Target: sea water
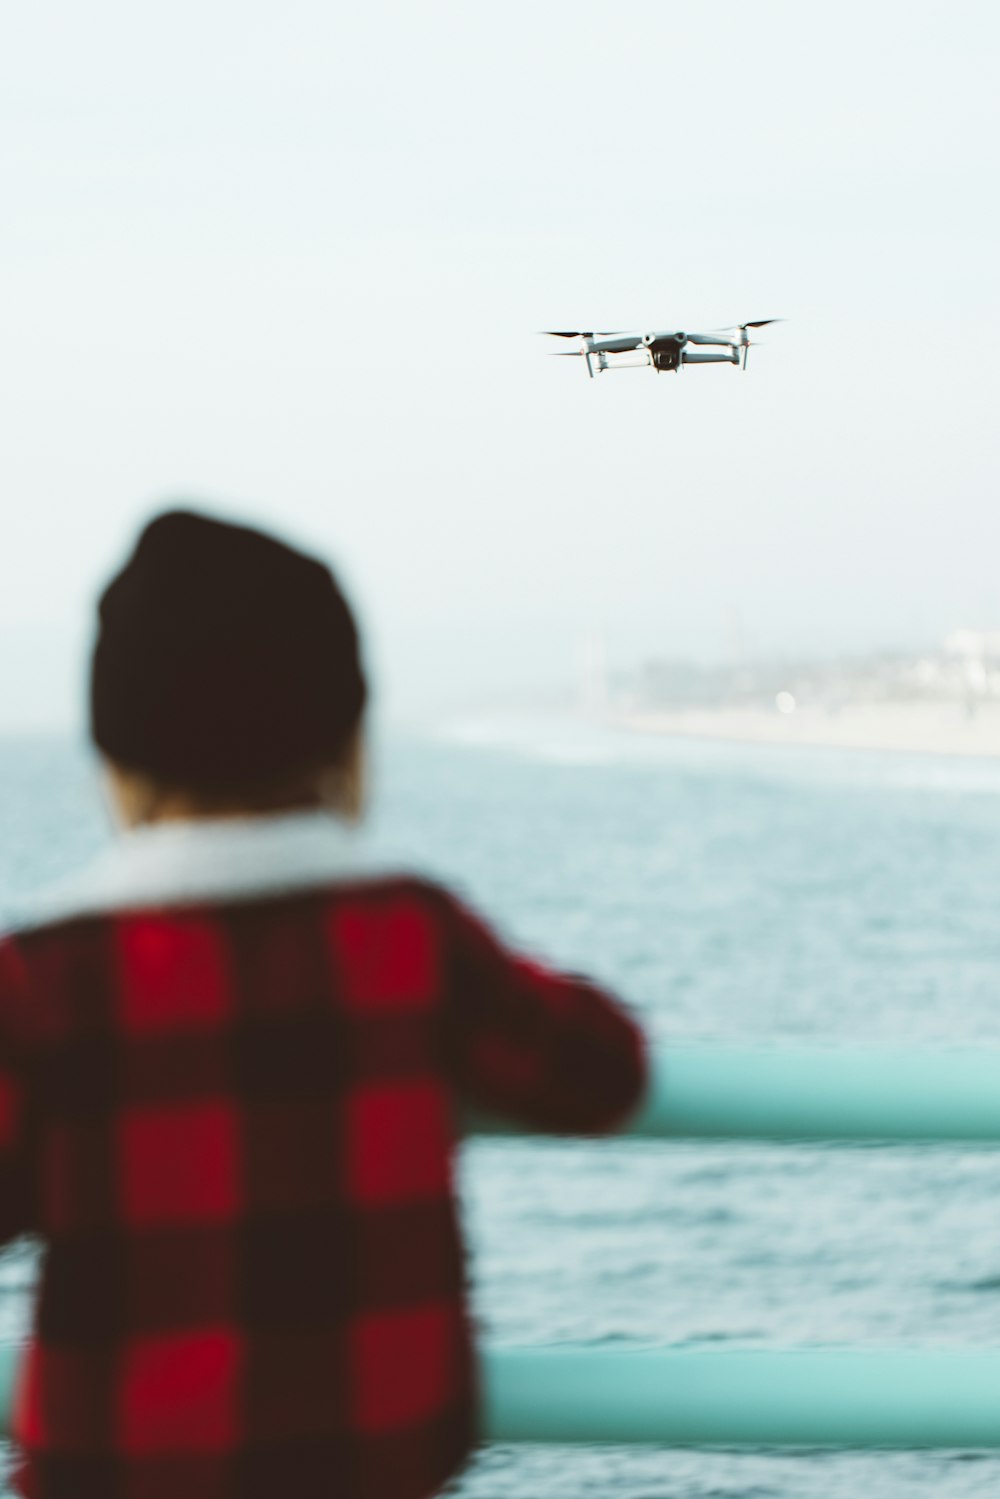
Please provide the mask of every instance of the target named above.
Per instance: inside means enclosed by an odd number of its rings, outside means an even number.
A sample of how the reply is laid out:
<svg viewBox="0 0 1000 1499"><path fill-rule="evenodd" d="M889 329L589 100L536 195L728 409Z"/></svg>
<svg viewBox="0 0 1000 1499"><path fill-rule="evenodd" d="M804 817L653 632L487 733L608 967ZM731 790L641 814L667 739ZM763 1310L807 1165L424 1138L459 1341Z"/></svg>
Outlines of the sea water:
<svg viewBox="0 0 1000 1499"><path fill-rule="evenodd" d="M603 983L633 1005L659 1043L675 1040L1000 1046L1000 764L919 756L761 747L636 737L563 721L459 723L446 732L389 735L377 748L372 836L389 857L446 879L489 915L507 938ZM460 1171L480 1330L496 1342L819 1344L1000 1345L1000 1149L502 1140L466 1145ZM586 1495L634 1499L838 1499L919 1494L968 1499L1000 1489L1000 1457L952 1453L735 1453L587 1447L488 1448L455 1488L461 1499L573 1499ZM0 743L0 922L10 918L22 893L85 859L109 837L92 767L79 748L53 740ZM30 1311L31 1258L16 1250L0 1261L0 1337L19 1337Z"/></svg>

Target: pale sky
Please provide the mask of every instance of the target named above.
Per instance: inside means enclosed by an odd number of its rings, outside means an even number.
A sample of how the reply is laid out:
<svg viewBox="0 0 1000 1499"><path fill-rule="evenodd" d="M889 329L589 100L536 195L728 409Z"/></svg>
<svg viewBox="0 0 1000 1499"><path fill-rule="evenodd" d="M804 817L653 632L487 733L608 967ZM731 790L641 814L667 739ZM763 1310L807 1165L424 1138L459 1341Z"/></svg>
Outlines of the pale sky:
<svg viewBox="0 0 1000 1499"><path fill-rule="evenodd" d="M632 0L620 7L577 0L508 0L502 5L240 1L42 0L0 12L0 395L3 399L0 728L74 721L94 592L154 508L176 495L273 526L338 562L367 627L383 703L405 709L569 681L582 637L603 631L612 665L658 654L724 657L737 630L753 650L809 653L927 645L959 624L1000 628L1000 510L997 493L1000 15L991 3L844 2L821 10L797 0ZM704 327L781 315L743 374L725 365L665 376L631 369L588 382L578 361L546 358L541 327Z"/></svg>

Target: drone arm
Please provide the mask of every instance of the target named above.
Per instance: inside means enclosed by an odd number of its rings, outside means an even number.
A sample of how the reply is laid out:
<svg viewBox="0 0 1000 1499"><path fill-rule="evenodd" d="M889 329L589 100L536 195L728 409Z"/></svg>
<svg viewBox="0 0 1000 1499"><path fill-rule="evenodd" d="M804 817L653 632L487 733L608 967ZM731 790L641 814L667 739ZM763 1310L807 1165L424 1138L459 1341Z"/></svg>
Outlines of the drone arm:
<svg viewBox="0 0 1000 1499"><path fill-rule="evenodd" d="M703 345L733 347L734 339L721 334L717 335L698 333L686 333L687 342L697 345Z"/></svg>
<svg viewBox="0 0 1000 1499"><path fill-rule="evenodd" d="M619 336L598 336L590 341L590 346L593 352L614 354L632 351L643 346L643 337L639 333Z"/></svg>
<svg viewBox="0 0 1000 1499"><path fill-rule="evenodd" d="M699 353L689 353L685 350L681 356L682 362L686 364L699 364L717 362L738 363L739 355L734 349L730 354Z"/></svg>

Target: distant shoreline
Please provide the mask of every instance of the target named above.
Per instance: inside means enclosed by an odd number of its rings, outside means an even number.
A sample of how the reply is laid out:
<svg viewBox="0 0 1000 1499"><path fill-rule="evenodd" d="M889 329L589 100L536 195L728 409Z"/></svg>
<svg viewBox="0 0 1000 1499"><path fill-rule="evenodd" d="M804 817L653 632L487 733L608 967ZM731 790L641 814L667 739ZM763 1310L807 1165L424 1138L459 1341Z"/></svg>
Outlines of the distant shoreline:
<svg viewBox="0 0 1000 1499"><path fill-rule="evenodd" d="M835 710L805 705L785 714L773 709L747 707L679 708L612 715L611 725L639 734L718 740L743 743L904 752L963 757L1000 758L1000 703L978 704L972 712L958 702L845 705Z"/></svg>

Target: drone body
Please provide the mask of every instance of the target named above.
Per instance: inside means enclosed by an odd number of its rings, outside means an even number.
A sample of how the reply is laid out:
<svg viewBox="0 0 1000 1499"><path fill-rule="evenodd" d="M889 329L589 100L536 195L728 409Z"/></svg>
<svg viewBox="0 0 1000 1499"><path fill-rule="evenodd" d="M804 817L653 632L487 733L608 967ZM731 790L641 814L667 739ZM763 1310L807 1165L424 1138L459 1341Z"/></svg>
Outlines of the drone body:
<svg viewBox="0 0 1000 1499"><path fill-rule="evenodd" d="M748 329L765 326L780 319L768 319L744 323L733 327L704 333L690 333L674 330L639 333L551 332L549 336L580 340L582 347L558 353L584 358L590 377L611 368L641 365L648 365L658 372L669 371L678 372L683 364L729 363L739 366L746 368L749 345ZM692 352L689 345L714 347L727 352Z"/></svg>

